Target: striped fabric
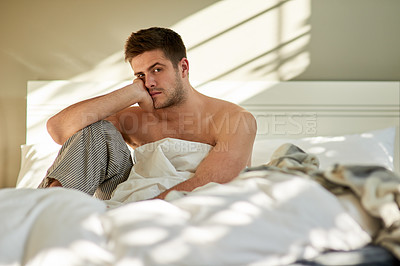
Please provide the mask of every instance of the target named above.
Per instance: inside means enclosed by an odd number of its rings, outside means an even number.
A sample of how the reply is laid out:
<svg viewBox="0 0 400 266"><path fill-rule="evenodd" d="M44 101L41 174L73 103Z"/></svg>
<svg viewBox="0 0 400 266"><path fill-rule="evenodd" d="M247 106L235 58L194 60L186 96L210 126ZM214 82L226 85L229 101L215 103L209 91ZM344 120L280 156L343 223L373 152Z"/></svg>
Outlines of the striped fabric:
<svg viewBox="0 0 400 266"><path fill-rule="evenodd" d="M45 178L39 187L46 187L50 184L52 179L58 180L64 188L71 188L76 189L103 200L110 199L113 191L119 184L127 179L133 165L131 155L129 150L119 131L109 121L101 120L80 130L67 140L61 148L59 153L53 164L48 170Z"/></svg>

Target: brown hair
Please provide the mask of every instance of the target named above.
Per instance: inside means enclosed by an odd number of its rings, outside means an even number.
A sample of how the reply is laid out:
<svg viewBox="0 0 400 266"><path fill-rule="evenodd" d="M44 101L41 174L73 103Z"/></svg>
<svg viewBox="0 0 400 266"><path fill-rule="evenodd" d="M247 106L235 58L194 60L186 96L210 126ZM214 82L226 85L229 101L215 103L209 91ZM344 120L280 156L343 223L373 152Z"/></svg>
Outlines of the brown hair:
<svg viewBox="0 0 400 266"><path fill-rule="evenodd" d="M133 32L127 40L125 46L125 61L131 61L135 57L147 51L158 49L162 50L164 54L172 63L175 67L179 63L182 58L186 57L186 49L184 44L180 35L170 29L157 27L151 27L153 28L143 29L136 32Z"/></svg>

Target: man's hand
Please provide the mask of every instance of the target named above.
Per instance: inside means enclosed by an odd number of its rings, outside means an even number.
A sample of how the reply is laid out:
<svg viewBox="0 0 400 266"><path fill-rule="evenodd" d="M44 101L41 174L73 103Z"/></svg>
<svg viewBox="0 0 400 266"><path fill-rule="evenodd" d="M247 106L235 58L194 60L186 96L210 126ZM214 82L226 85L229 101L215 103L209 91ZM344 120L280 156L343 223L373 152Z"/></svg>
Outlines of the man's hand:
<svg viewBox="0 0 400 266"><path fill-rule="evenodd" d="M144 82L140 79L138 78L134 80L132 84L128 85L127 87L131 86L135 94L135 98L137 101L140 107L141 108L146 112L152 112L154 109L154 104L152 98L149 93L147 89L144 85Z"/></svg>

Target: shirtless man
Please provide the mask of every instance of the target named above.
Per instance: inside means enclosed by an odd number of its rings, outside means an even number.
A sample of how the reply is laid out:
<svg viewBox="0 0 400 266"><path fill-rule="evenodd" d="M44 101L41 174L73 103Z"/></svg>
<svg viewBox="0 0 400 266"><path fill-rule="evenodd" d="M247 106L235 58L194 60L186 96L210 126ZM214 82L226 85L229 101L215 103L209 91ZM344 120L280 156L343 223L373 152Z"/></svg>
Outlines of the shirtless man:
<svg viewBox="0 0 400 266"><path fill-rule="evenodd" d="M109 120L121 134L126 143L133 148L168 137L209 144L214 147L199 165L193 177L175 186L160 194L157 198L163 199L170 190L191 191L210 182L225 183L230 181L240 173L245 167L250 165L252 149L256 131L256 123L254 117L248 112L235 104L203 95L194 89L189 83L189 63L186 57L186 49L179 35L170 29L158 28L149 28L132 34L127 41L125 48L125 58L130 64L136 77L131 84L107 94L77 103L68 107L49 119L47 124L48 132L56 143L63 144L73 135L84 128L100 120ZM63 186L57 179L48 186ZM87 114L86 119L82 119L82 114Z"/></svg>

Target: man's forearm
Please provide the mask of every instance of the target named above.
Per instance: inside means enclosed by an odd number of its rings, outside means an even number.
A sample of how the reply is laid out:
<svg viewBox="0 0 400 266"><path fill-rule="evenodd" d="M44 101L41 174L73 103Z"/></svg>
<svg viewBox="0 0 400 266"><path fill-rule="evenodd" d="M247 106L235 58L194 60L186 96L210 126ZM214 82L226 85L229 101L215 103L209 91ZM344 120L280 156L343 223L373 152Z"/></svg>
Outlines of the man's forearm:
<svg viewBox="0 0 400 266"><path fill-rule="evenodd" d="M137 101L132 94L132 89L128 86L125 87L104 95L79 102L68 107L49 119L47 123L47 128L49 133L55 142L62 144L71 136L76 132L85 127L93 123L106 118L136 103Z"/></svg>
<svg viewBox="0 0 400 266"><path fill-rule="evenodd" d="M178 184L163 192L154 198L155 199L165 199L166 195L171 191L173 190L180 191L184 191L189 192L193 190L198 187L205 185L211 181L198 177L195 176Z"/></svg>
<svg viewBox="0 0 400 266"><path fill-rule="evenodd" d="M171 190L184 191L191 191L198 187L203 186L211 182L222 184L229 182L235 178L250 163L256 131L256 123L254 117L248 113L244 113L246 119L236 120L232 118L233 122L229 123L232 125L238 124L238 121L249 123L250 126L242 126L235 129L231 129L226 135L220 136L220 139L215 146L197 167L195 174L193 177L171 188L157 196L156 198L163 199Z"/></svg>
<svg viewBox="0 0 400 266"><path fill-rule="evenodd" d="M233 179L245 168L246 164L246 160L229 160L232 158L227 159L226 161L220 160L221 164L212 164L214 165L207 164L207 158L203 162L198 168L194 176L174 186L158 195L155 199L164 199L169 192L173 190L190 192L197 188L205 185L211 182L222 184L229 182ZM244 158L249 157L244 154L243 156ZM210 156L208 159L212 158L214 156ZM222 164L225 167L221 167Z"/></svg>

